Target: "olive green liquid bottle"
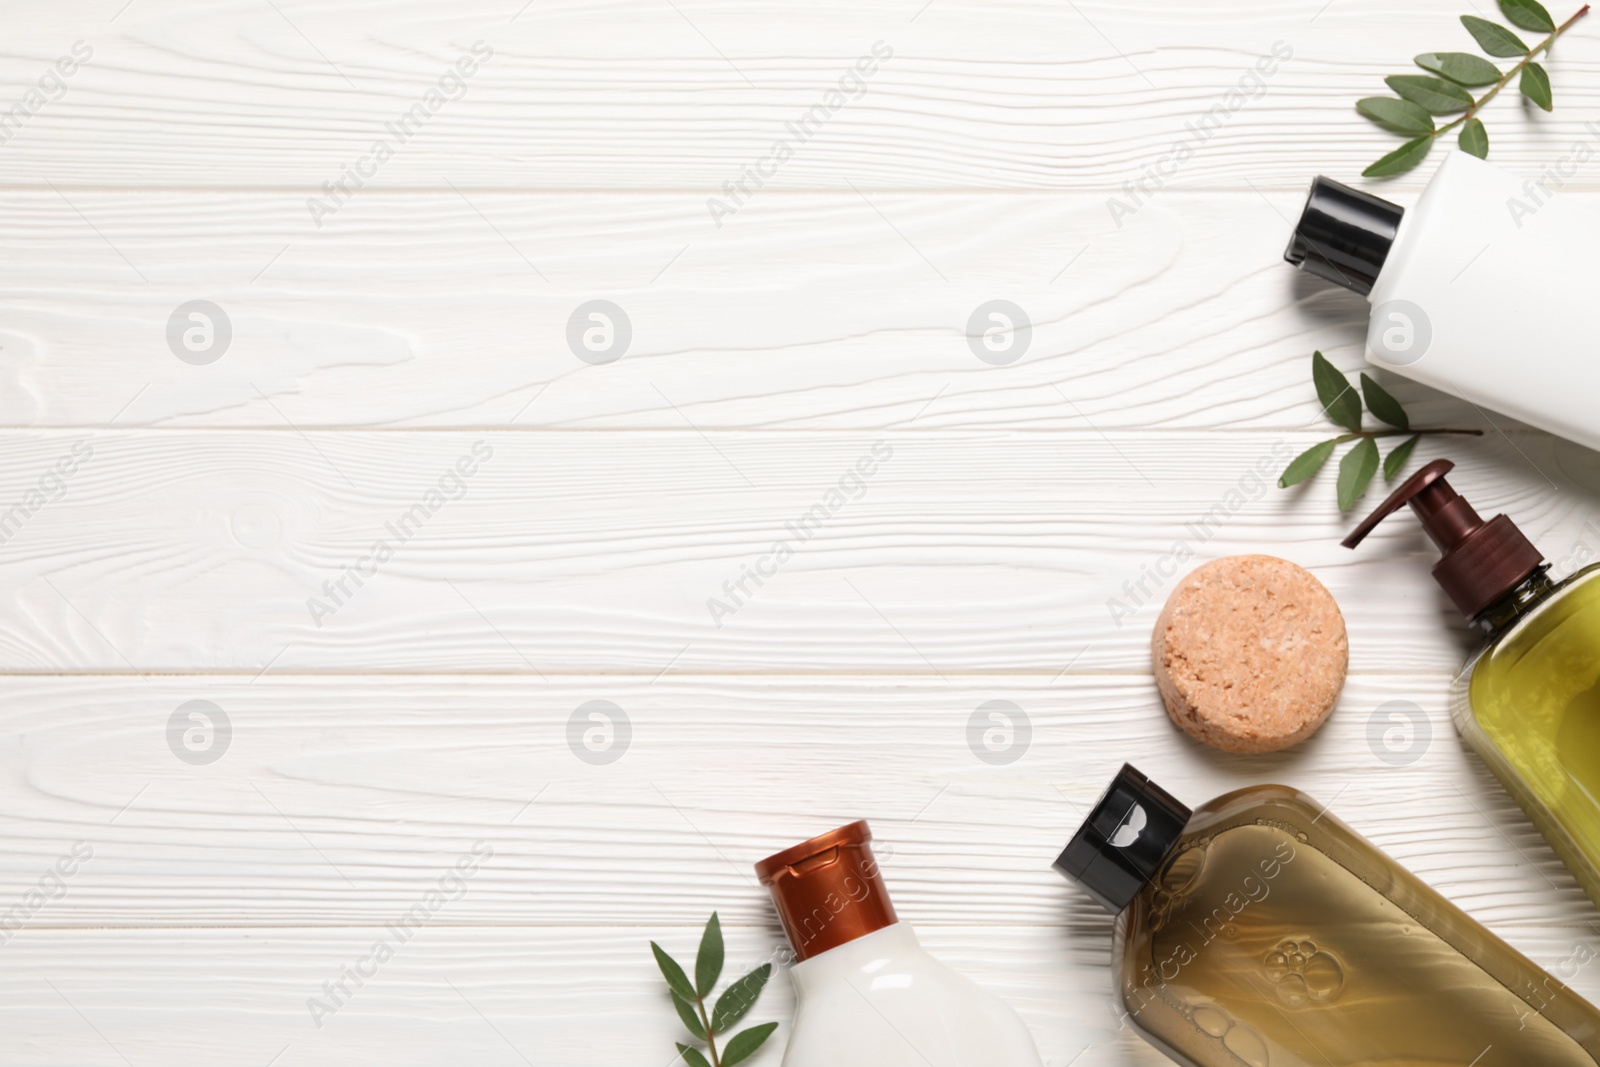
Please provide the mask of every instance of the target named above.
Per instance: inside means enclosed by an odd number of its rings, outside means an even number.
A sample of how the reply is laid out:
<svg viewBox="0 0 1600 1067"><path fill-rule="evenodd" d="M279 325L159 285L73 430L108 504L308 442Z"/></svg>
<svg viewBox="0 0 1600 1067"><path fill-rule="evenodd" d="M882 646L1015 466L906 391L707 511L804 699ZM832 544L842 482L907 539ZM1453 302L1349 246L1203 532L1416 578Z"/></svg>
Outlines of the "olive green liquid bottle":
<svg viewBox="0 0 1600 1067"><path fill-rule="evenodd" d="M1117 915L1113 961L1126 1020L1175 1060L1190 1067L1529 1067L1593 1067L1600 1062L1600 1013L1305 796L1284 786L1266 785L1234 791L1191 811L1126 764L1056 865ZM1595 958L1581 948L1574 968Z"/></svg>
<svg viewBox="0 0 1600 1067"><path fill-rule="evenodd" d="M1458 730L1518 801L1595 902L1600 905L1600 565L1594 565L1557 584L1540 572L1514 599L1484 621L1489 638L1456 684L1452 711Z"/></svg>
<svg viewBox="0 0 1600 1067"><path fill-rule="evenodd" d="M1434 461L1408 480L1345 543L1353 548L1382 519L1408 502L1443 554L1433 573L1463 613L1484 632L1484 642L1457 680L1452 696L1453 719L1460 733L1523 808L1591 898L1600 906L1600 565L1588 567L1560 582L1551 580L1541 554L1503 514L1485 522L1444 481L1450 462Z"/></svg>

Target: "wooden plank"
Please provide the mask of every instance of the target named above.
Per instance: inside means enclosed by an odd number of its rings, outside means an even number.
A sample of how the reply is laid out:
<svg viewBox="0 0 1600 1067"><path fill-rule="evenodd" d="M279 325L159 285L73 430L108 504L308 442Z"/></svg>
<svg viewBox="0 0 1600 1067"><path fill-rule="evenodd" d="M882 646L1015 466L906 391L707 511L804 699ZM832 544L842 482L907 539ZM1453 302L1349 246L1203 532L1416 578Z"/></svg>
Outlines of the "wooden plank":
<svg viewBox="0 0 1600 1067"><path fill-rule="evenodd" d="M8 3L10 39L0 76L15 101L81 39L94 55L6 142L0 164L5 182L198 187L276 185L303 201L388 142L394 158L367 165L369 188L466 187L517 189L681 189L692 211L789 138L795 154L772 170L768 189L821 187L1093 189L1105 196L1173 170L1180 144L1195 152L1163 180L1170 186L1239 189L1241 173L1263 188L1300 189L1318 171L1350 178L1399 142L1354 114L1354 100L1383 90L1381 77L1409 69L1416 52L1472 48L1453 4L1344 0L1331 6L1263 0L1212 5L1128 5L1106 0L1067 5L941 0L936 3L665 5L644 0L558 7L478 0L442 10L422 0L386 5L222 5L197 10L179 0L140 0L126 9ZM1526 116L1508 99L1489 109L1495 158L1533 177L1596 135L1584 127L1599 99L1593 25L1580 24L1550 63L1560 105L1552 115ZM893 54L847 95L828 96L880 40ZM457 88L453 67L479 40L495 54ZM445 82L438 106L401 136L388 129ZM838 104L799 135L790 132L818 107ZM1575 180L1595 187L1592 163Z"/></svg>
<svg viewBox="0 0 1600 1067"><path fill-rule="evenodd" d="M1333 510L1331 474L1288 494L1267 484L1288 457L1316 439L1303 434L829 434L301 433L284 432L10 431L0 435L0 499L12 507L3 557L11 592L0 603L0 669L15 671L414 671L615 672L650 678L669 671L964 673L1148 670L1148 627L1175 578L1203 559L1247 551L1290 557L1320 574L1351 619L1354 669L1454 671L1474 639L1427 574L1435 555L1415 526L1398 522L1352 554L1337 543L1354 520ZM1464 464L1455 482L1487 514L1507 510L1563 569L1599 553L1590 452L1531 436L1517 446L1500 437L1449 450ZM1540 471L1569 487L1552 494Z"/></svg>
<svg viewBox="0 0 1600 1067"><path fill-rule="evenodd" d="M0 681L0 902L23 907L18 938L64 927L381 926L404 913L464 855L485 855L463 895L435 920L446 926L614 926L643 931L699 923L714 908L732 925L771 927L771 904L750 871L760 857L856 817L871 821L887 881L902 915L920 926L1025 925L1102 930L1098 908L1048 867L1118 766L1127 759L1192 804L1248 784L1284 780L1307 792L1475 916L1502 933L1559 925L1587 931L1594 909L1513 803L1455 737L1446 713L1447 676L1387 675L1353 678L1328 726L1296 751L1246 761L1197 747L1169 725L1147 677L1066 675L1061 680L1008 676L949 684L937 678L712 678L522 677L6 678ZM170 739L169 724L191 728L191 701L210 701L211 738ZM1010 701L1011 736L985 739L991 701ZM90 853L65 880L47 874L78 842ZM25 905L42 880L55 900ZM1398 707L1417 720L1410 728L1390 715Z"/></svg>
<svg viewBox="0 0 1600 1067"><path fill-rule="evenodd" d="M411 194L366 199L322 233L305 226L297 202L278 194L73 193L70 204L48 191L8 197L0 270L5 388L0 390L0 421L11 425L318 426L506 426L596 429L1013 428L1300 426L1318 416L1306 366L1316 345L1354 363L1366 316L1359 298L1300 277L1280 261L1288 224L1256 197L1175 198L1113 228L1093 197L896 196L879 201L826 195L774 197L720 233L670 197ZM1009 365L985 362L968 341L969 319L995 298L1016 302L1034 325ZM180 359L168 332L177 308L199 298L218 305L231 337L207 366ZM569 341L569 325L594 298L617 304L631 333L619 361L595 366ZM1474 412L1452 404L1449 417L1481 422Z"/></svg>
<svg viewBox="0 0 1600 1067"><path fill-rule="evenodd" d="M281 199L264 195L82 194L70 206L48 193L11 196L0 263L1 422L15 426L351 427L559 427L573 429L1295 429L1324 424L1308 380L1310 349L1322 349L1352 371L1364 367L1365 301L1284 266L1281 248L1299 195L1177 197L1113 229L1089 197L896 197L883 203L893 222L852 197L779 197L723 235L679 214L663 197L456 197L452 194L373 198L347 228L305 241ZM595 366L574 354L567 328L593 298L614 302L630 322L630 339L619 362ZM230 342L210 366L182 361L167 333L178 308L198 299L214 302L229 323ZM974 353L969 321L996 298L1018 305L1033 324L1016 362L995 366ZM1515 423L1383 373L1420 425L1515 429Z"/></svg>
<svg viewBox="0 0 1600 1067"><path fill-rule="evenodd" d="M697 931L687 928L576 927L563 930L427 928L399 947L377 972L316 1026L307 1003L348 966L369 955L382 932L366 928L299 930L52 931L20 937L6 947L0 1053L14 1067L126 1067L126 1062L267 1063L305 1067L363 1062L404 1066L462 1062L586 1067L600 1061L666 1065L683 1033L648 951L647 940L658 937L686 958L692 956ZM1028 1024L1048 1063L1064 1064L1083 1052L1079 1064L1132 1064L1155 1067L1168 1061L1114 1022L1109 971L1109 919L1070 932L1013 927L930 927L918 931L928 951L1014 1004ZM780 1030L754 1063L777 1064L788 1031L794 1002L786 968L779 968L750 1016L751 1022L780 1021ZM730 976L770 959L781 934L765 923L755 928L725 927ZM1562 931L1530 933L1533 950L1557 960Z"/></svg>
<svg viewBox="0 0 1600 1067"><path fill-rule="evenodd" d="M593 197L426 194L374 197L310 240L281 194L73 193L71 205L49 192L11 195L0 218L0 425L320 428L805 429L1297 429L1325 425L1309 382L1309 353L1319 348L1352 372L1361 369L1368 307L1360 297L1291 270L1280 256L1300 194L1172 196L1114 228L1094 197L1005 195L788 196L767 201L719 233L663 195ZM595 366L570 347L569 326L594 299L612 301L629 320L630 337L619 361ZM168 330L179 308L201 298L219 306L231 339L206 366L180 359ZM1516 424L1379 371L1421 425L1514 429ZM993 322L981 309L996 299L1015 303L1033 324L1013 363L988 363L980 335Z"/></svg>

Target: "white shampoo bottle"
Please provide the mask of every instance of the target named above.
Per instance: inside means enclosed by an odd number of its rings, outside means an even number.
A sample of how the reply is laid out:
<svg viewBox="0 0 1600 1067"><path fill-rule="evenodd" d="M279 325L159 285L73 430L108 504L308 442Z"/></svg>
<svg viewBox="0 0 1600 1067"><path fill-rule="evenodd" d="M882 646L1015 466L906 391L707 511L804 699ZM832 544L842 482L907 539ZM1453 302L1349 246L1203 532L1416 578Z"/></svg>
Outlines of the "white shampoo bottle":
<svg viewBox="0 0 1600 1067"><path fill-rule="evenodd" d="M1042 1067L1029 1029L1009 1006L927 954L908 924L898 921L872 856L868 824L858 821L773 855L755 866L759 879L768 886L797 959L791 974L798 1002L782 1067Z"/></svg>
<svg viewBox="0 0 1600 1067"><path fill-rule="evenodd" d="M1600 385L1593 302L1600 298L1600 212L1555 191L1562 178L1552 169L1539 181L1524 181L1466 152L1452 150L1411 210L1322 177L1315 180L1285 256L1292 265L1366 295L1373 306L1366 352L1371 363L1600 451L1600 418L1595 417Z"/></svg>

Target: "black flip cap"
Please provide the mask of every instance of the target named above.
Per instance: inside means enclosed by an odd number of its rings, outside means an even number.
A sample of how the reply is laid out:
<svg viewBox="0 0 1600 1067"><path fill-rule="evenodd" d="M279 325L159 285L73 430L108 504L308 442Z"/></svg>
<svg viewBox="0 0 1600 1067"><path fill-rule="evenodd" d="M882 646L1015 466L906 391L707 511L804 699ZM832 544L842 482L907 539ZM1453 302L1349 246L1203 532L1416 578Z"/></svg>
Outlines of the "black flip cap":
<svg viewBox="0 0 1600 1067"><path fill-rule="evenodd" d="M1055 869L1077 882L1113 914L1121 913L1143 886L1154 877L1177 842L1192 812L1128 763L1124 764L1089 816L1055 862Z"/></svg>
<svg viewBox="0 0 1600 1067"><path fill-rule="evenodd" d="M1369 294L1389 253L1404 211L1400 206L1321 176L1313 180L1303 212L1285 252L1286 261L1312 274L1337 283L1363 295Z"/></svg>

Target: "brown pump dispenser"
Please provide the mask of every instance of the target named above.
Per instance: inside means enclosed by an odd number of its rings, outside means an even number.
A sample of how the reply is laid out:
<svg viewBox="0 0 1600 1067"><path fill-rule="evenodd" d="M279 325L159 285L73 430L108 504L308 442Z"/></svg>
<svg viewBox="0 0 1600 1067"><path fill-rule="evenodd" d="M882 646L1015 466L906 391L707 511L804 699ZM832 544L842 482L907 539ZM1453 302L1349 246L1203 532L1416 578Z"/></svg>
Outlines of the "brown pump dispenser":
<svg viewBox="0 0 1600 1067"><path fill-rule="evenodd" d="M1449 460L1435 460L1409 478L1341 543L1353 549L1385 518L1408 503L1443 556L1431 573L1457 607L1472 620L1537 571L1544 557L1504 513L1484 522L1464 497L1458 495L1444 477L1455 465Z"/></svg>

